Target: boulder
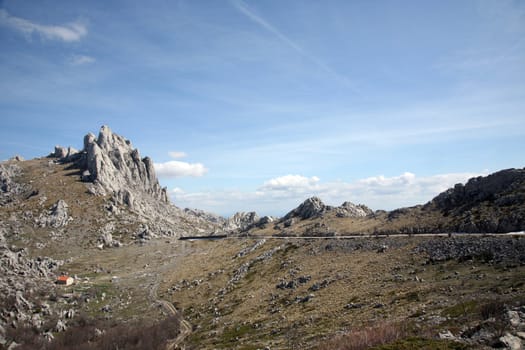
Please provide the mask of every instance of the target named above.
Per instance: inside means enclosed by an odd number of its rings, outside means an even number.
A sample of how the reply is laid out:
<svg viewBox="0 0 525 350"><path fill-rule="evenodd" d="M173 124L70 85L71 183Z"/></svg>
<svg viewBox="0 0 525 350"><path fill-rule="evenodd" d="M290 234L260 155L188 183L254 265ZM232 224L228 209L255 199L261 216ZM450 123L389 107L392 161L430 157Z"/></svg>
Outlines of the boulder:
<svg viewBox="0 0 525 350"><path fill-rule="evenodd" d="M55 146L54 152L50 154L50 157L58 158L61 161L71 161L79 152L78 150L72 147L63 147L59 145Z"/></svg>
<svg viewBox="0 0 525 350"><path fill-rule="evenodd" d="M507 332L504 336L500 337L499 339L508 349L513 350L522 350L522 342L520 338L511 334Z"/></svg>
<svg viewBox="0 0 525 350"><path fill-rule="evenodd" d="M67 225L71 219L68 214L68 207L67 203L63 200L59 200L51 207L47 213L41 214L37 220L38 226L43 227L48 227L59 228Z"/></svg>

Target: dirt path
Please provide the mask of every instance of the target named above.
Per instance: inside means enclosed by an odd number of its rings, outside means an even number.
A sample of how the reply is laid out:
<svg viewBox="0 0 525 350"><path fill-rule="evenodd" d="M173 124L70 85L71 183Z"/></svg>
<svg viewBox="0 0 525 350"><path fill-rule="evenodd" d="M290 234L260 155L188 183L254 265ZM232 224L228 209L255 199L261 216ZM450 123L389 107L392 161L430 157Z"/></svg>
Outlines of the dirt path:
<svg viewBox="0 0 525 350"><path fill-rule="evenodd" d="M166 350L184 349L184 347L180 346L186 337L188 337L192 332L192 325L188 321L183 319L181 314L175 307L172 303L166 300L159 298L157 293L160 283L161 279L161 275L157 275L156 281L152 284L150 292L150 297L152 301L163 307L166 312L169 316L179 317L180 321L179 325L180 329L178 336L176 338L168 340L166 346Z"/></svg>

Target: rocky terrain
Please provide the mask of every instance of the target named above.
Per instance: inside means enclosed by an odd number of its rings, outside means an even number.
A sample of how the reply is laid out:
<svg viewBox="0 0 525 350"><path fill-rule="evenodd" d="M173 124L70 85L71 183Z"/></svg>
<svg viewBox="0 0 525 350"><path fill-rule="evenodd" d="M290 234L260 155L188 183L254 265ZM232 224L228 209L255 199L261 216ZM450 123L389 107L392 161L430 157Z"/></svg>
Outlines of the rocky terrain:
<svg viewBox="0 0 525 350"><path fill-rule="evenodd" d="M0 315L0 344L5 344L6 328L27 324L49 339L54 332L67 330L63 303L65 299L56 298L56 277L63 272L59 267L92 250L115 249L134 242L141 243L159 237L178 237L182 235L199 235L212 233L222 226L222 222L214 222L205 217L181 210L169 202L165 189L160 186L156 177L152 161L147 157L141 158L139 151L133 148L130 141L112 132L108 127L103 126L97 138L92 133L85 136L83 150L57 146L48 157L24 161L19 156L0 164L0 244L2 276L0 283L3 308ZM78 301L69 307L73 310L78 309ZM75 311L67 313L70 319ZM74 299L68 299L66 305Z"/></svg>
<svg viewBox="0 0 525 350"><path fill-rule="evenodd" d="M488 176L470 179L466 184L460 184L440 194L424 205L398 209L391 211L373 211L365 206L346 202L338 208L326 205L317 197L309 198L271 226L259 227L254 226L245 233L255 235L329 236L389 234L468 233L496 233L519 232L525 230L525 169L510 169L497 172Z"/></svg>
<svg viewBox="0 0 525 350"><path fill-rule="evenodd" d="M172 204L157 180L151 159L141 157L130 141L103 126L98 135L86 134L82 150L57 146L49 156L27 161L18 156L0 165L0 348L41 349L176 349L338 349L395 348L460 349L523 348L525 337L525 238L521 235L485 235L481 234L524 230L525 169L506 170L456 186L423 205L386 212L347 202L338 207L328 206L313 196L281 218L261 217L253 212L240 212L227 219L198 209L181 209ZM178 241L179 236L228 234L228 239L213 241ZM68 286L55 284L59 275L71 276L74 283ZM424 233L453 233L449 235L416 235ZM349 235L358 235L350 239L340 238Z"/></svg>

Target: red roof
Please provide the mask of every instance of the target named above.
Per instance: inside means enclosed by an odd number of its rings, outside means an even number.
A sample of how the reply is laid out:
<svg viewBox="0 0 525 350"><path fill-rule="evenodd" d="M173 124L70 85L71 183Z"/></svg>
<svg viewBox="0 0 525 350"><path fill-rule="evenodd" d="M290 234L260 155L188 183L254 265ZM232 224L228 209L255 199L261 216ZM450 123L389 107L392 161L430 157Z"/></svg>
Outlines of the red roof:
<svg viewBox="0 0 525 350"><path fill-rule="evenodd" d="M58 277L57 280L57 281L66 282L70 277L66 275L62 275Z"/></svg>

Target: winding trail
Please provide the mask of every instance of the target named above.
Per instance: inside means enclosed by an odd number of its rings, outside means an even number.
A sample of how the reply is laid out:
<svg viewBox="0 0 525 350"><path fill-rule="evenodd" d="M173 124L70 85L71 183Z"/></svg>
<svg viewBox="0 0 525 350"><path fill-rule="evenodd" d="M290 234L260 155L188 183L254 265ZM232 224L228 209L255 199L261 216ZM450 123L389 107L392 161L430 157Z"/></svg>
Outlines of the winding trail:
<svg viewBox="0 0 525 350"><path fill-rule="evenodd" d="M172 339L168 340L166 346L166 350L185 349L179 345L192 333L192 325L186 320L182 318L182 316L172 303L166 300L160 299L159 300L157 292L160 282L160 277L158 277L152 285L150 292L150 298L156 303L163 307L169 316L175 316L180 318L180 324L179 322L180 331L177 337Z"/></svg>

